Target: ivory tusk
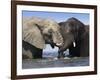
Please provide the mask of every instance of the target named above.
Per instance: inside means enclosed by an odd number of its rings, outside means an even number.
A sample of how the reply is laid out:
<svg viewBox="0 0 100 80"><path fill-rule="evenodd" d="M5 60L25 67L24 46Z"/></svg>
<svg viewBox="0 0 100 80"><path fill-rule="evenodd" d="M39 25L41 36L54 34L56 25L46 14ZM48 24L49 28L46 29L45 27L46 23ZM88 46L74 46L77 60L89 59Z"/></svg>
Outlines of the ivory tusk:
<svg viewBox="0 0 100 80"><path fill-rule="evenodd" d="M74 42L73 41L73 46L76 47L76 43Z"/></svg>
<svg viewBox="0 0 100 80"><path fill-rule="evenodd" d="M55 45L60 46L62 45L62 43L58 43Z"/></svg>

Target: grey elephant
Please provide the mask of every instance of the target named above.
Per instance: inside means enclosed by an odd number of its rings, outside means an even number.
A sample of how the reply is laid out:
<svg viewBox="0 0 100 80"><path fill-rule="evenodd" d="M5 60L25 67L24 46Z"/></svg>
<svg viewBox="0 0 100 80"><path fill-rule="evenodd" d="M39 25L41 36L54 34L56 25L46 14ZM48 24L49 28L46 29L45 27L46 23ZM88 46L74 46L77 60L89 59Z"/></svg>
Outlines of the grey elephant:
<svg viewBox="0 0 100 80"><path fill-rule="evenodd" d="M58 58L64 57L65 56L63 52L67 49L69 49L69 57L76 57L74 56L79 57L88 57L89 55L89 25L85 25L80 21L77 19L73 17L71 19L70 17L67 21L63 22L60 22L59 24L61 27L60 31L62 35L64 42L63 46L61 47L59 47L58 56Z"/></svg>
<svg viewBox="0 0 100 80"><path fill-rule="evenodd" d="M31 18L23 18L23 38L22 42L23 44L23 59L26 58L42 58L42 52L45 47L46 44L51 44L52 47L52 44L55 44L59 46L62 46L63 42L63 40L62 36L60 32L60 28L57 22L53 20L40 18L38 17L33 17Z"/></svg>

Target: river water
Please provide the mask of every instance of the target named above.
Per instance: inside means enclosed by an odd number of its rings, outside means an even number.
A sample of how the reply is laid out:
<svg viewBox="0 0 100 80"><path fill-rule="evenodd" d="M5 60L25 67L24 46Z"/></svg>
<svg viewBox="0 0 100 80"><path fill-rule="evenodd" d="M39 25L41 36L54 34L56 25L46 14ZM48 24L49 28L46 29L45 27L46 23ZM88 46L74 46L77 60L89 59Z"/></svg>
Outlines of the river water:
<svg viewBox="0 0 100 80"><path fill-rule="evenodd" d="M67 59L69 58L65 59L57 59L53 58L55 59L50 58L46 59L39 59L27 60L23 60L22 64L22 68L25 69L39 68L45 68L58 67L72 67L85 66L89 66L89 58L87 57L83 58L81 57L79 58L75 58Z"/></svg>
<svg viewBox="0 0 100 80"><path fill-rule="evenodd" d="M58 49L56 46L53 50L49 45L47 45L47 49L44 49L43 52L43 59L33 59L29 60L31 59L26 59L22 60L22 69L26 69L39 68L45 68L60 67L72 67L85 66L89 66L89 57L78 57L70 58L66 57L61 59L57 59L58 52L57 54ZM64 52L66 54L64 55L68 55L68 50Z"/></svg>

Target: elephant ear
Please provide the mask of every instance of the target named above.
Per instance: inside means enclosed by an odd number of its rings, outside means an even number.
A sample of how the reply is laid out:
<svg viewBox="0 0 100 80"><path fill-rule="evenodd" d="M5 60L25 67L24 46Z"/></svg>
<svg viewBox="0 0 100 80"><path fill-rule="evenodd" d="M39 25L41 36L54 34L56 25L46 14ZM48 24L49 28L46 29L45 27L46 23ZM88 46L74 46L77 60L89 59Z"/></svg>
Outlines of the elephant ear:
<svg viewBox="0 0 100 80"><path fill-rule="evenodd" d="M42 35L40 30L37 26L33 24L34 25L23 27L24 28L23 31L23 40L38 48L42 49L45 48L45 42Z"/></svg>

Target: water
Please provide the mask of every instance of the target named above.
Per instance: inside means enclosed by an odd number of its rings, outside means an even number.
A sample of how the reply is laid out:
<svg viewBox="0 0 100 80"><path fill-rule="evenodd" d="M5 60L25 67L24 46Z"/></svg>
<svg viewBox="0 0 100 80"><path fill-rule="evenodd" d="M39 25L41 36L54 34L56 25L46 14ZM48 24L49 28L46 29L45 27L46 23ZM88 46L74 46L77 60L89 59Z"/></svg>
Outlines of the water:
<svg viewBox="0 0 100 80"><path fill-rule="evenodd" d="M51 46L50 45L46 45L46 47L43 51L43 57L52 57L53 58L58 56L58 47L51 48ZM70 54L69 53L69 51L67 50L63 53L66 55Z"/></svg>
<svg viewBox="0 0 100 80"><path fill-rule="evenodd" d="M47 48L43 50L43 59L30 59L32 60L26 59L22 60L22 68L25 69L40 68L45 68L60 67L72 67L85 66L89 66L89 57L78 57L70 58L66 57L61 59L57 59L58 52L58 48L56 46L53 50L50 46L51 45L47 45L46 47ZM68 54L68 50L64 52L67 56Z"/></svg>
<svg viewBox="0 0 100 80"><path fill-rule="evenodd" d="M58 67L72 67L85 66L89 66L89 58L87 57L84 58L80 57L82 58L78 58L66 59L56 59L58 60L50 58L48 59L39 59L27 60L23 60L22 67L23 69L27 69L38 68L45 68Z"/></svg>

